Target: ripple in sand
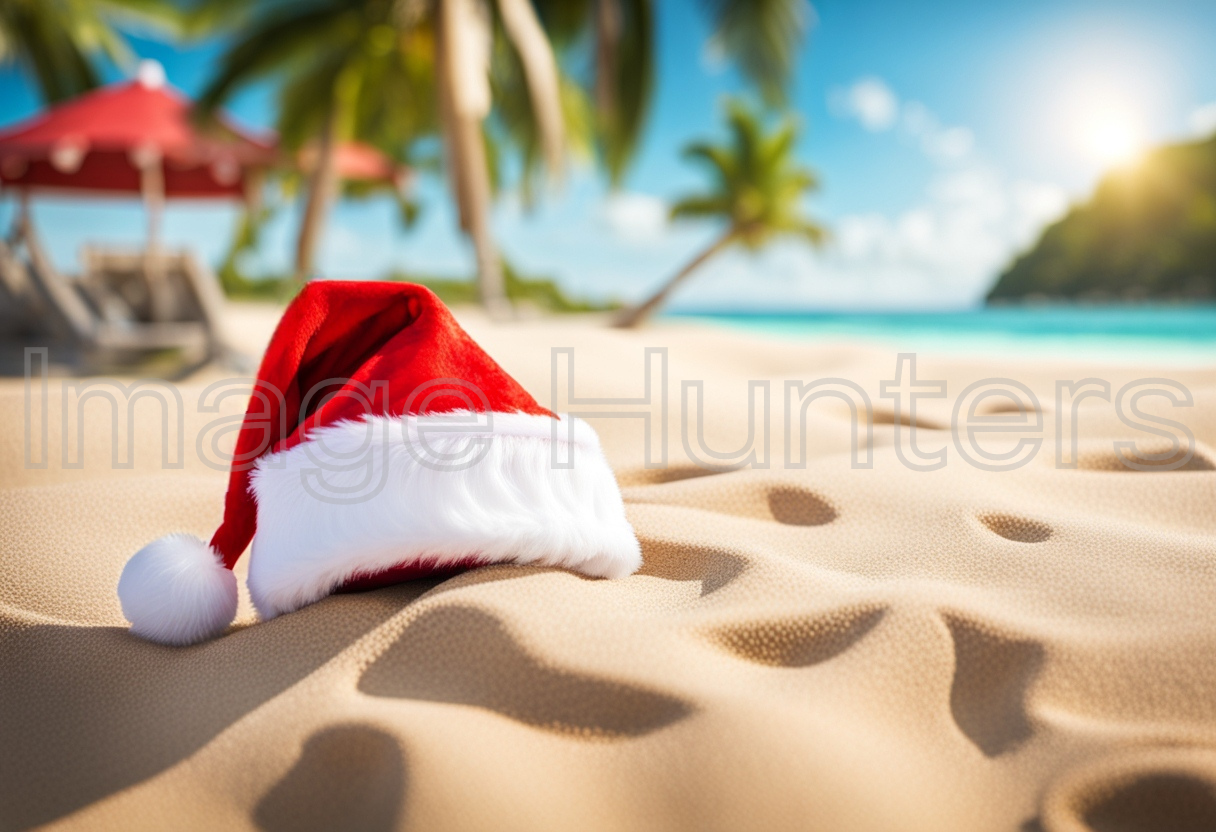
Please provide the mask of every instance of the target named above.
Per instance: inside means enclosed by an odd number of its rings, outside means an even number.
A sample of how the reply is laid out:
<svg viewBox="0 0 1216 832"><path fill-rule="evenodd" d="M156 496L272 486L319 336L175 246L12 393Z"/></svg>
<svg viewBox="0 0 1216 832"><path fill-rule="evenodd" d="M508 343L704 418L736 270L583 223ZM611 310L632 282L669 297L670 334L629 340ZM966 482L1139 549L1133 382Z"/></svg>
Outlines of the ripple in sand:
<svg viewBox="0 0 1216 832"><path fill-rule="evenodd" d="M260 829L270 832L304 832L344 829L376 832L398 828L406 791L406 768L403 754L396 740L380 729L364 725L344 725L329 728L309 738L298 761L288 774L265 795L255 810L254 819Z"/></svg>
<svg viewBox="0 0 1216 832"><path fill-rule="evenodd" d="M464 606L443 606L428 611L407 626L399 638L363 673L358 689L369 695L480 707L525 724L582 739L617 739L647 734L680 720L692 712L692 706L677 698L622 682L591 676L549 665L526 651L498 618L480 609Z"/></svg>
<svg viewBox="0 0 1216 832"><path fill-rule="evenodd" d="M898 415L894 411L876 410L872 411L872 425L893 425L897 423L905 427L911 427L912 423L910 415L906 409L902 409ZM948 426L918 413L916 419L916 427L928 430L947 430Z"/></svg>
<svg viewBox="0 0 1216 832"><path fill-rule="evenodd" d="M711 643L732 654L746 660L771 667L806 667L824 662L844 652L858 642L877 625L885 613L885 606L867 605L841 609L816 617L795 617L730 624L709 630L706 634Z"/></svg>
<svg viewBox="0 0 1216 832"><path fill-rule="evenodd" d="M1028 689L1043 663L1044 649L1040 643L999 632L980 622L947 613L944 618L953 642L955 657L955 670L951 691L951 712L959 730L989 758L1006 753L1030 737L1033 730L1025 713L1025 698Z"/></svg>
<svg viewBox="0 0 1216 832"><path fill-rule="evenodd" d="M748 562L743 557L710 547L685 544L679 544L642 538L643 565L638 574L676 581L698 581L701 586L700 596L704 597L730 584L748 568Z"/></svg>
<svg viewBox="0 0 1216 832"><path fill-rule="evenodd" d="M1053 533L1052 527L1042 522L1003 513L989 513L980 515L979 519L989 530L1006 539L1021 543L1040 543L1049 539Z"/></svg>
<svg viewBox="0 0 1216 832"><path fill-rule="evenodd" d="M1041 412L1028 402L1015 402L1008 399L1001 398L996 400L996 403L983 407L979 410L985 415L1014 414L1028 415Z"/></svg>
<svg viewBox="0 0 1216 832"><path fill-rule="evenodd" d="M1213 783L1179 773L1149 773L1099 800L1084 814L1084 823L1096 832L1154 832L1159 829L1174 832L1210 832L1216 829L1216 790Z"/></svg>
<svg viewBox="0 0 1216 832"><path fill-rule="evenodd" d="M617 472L616 478L620 487L655 485L663 484L733 472L739 468L706 468L695 465L678 465L651 469L643 468L629 469Z"/></svg>
<svg viewBox="0 0 1216 832"><path fill-rule="evenodd" d="M1216 829L1216 756L1199 749L1173 748L1145 750L1114 758L1066 775L1048 790L1041 822L1045 832L1207 832Z"/></svg>
<svg viewBox="0 0 1216 832"><path fill-rule="evenodd" d="M1184 447L1174 452L1169 445L1145 442L1138 452L1125 452L1122 457L1112 446L1082 450L1077 459L1076 469L1087 471L1144 473L1165 473L1175 471L1187 472L1216 470L1216 464L1210 451L1202 446L1196 446L1188 458L1188 449ZM1134 467L1128 466L1129 461Z"/></svg>
<svg viewBox="0 0 1216 832"><path fill-rule="evenodd" d="M834 506L824 498L808 490L792 486L779 486L768 490L767 503L774 520L787 525L816 526L828 524L837 518L838 513Z"/></svg>

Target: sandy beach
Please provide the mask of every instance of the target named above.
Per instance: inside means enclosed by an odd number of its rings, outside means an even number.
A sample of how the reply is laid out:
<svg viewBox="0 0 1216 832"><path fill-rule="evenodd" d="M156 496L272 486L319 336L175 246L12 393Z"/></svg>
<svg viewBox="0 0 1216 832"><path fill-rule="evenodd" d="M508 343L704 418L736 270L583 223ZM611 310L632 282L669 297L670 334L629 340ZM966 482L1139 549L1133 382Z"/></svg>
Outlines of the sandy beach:
<svg viewBox="0 0 1216 832"><path fill-rule="evenodd" d="M918 357L917 378L945 381L947 397L919 402L917 446L949 453L940 470L913 471L896 455L893 404L880 385L896 379L896 353L860 344L813 345L679 322L626 334L570 318L493 325L475 313L459 314L470 334L542 403L563 409L641 411L648 405L576 405L579 399L644 397L645 348L667 348L667 467L648 467L643 418L591 417L618 478L645 560L639 575L595 581L559 570L499 566L365 593L341 595L260 624L243 588L237 623L223 638L185 649L150 644L128 635L114 588L127 557L150 540L173 531L209 536L220 520L227 470L207 465L216 420L243 412L239 394L200 413L199 394L230 373L209 368L181 382L183 455L165 454L155 403L139 401L130 468L125 437L114 446L108 400L95 396L64 425L61 378L48 380L45 457L39 446L41 403L28 414L22 379L0 383L0 542L0 829L523 830L884 830L1050 832L1216 829L1216 370L1096 366L1083 363ZM1168 378L1192 393L1191 407L1146 396L1140 412L1182 423L1197 439L1195 454L1181 470L1129 471L1115 456L1115 441L1134 440L1143 454L1164 441L1119 419L1112 401L1091 397L1077 405L1077 467L1057 468L1057 382L1097 378L1116 392L1137 378ZM989 376L1017 380L1038 398L1043 442L1033 460L1014 471L988 471L964 461L948 427L959 394ZM807 408L806 466L786 466L785 383L831 378L854 381L874 402L871 468L853 466L851 419L842 399L824 399ZM767 466L712 473L694 464L698 440L684 441L684 382L704 380L704 447L736 449L748 437L749 381L770 382ZM245 305L228 317L232 338L255 356L270 336L277 310ZM575 388L553 403L553 348L572 348ZM995 432L979 440L996 448L1019 434Z"/></svg>

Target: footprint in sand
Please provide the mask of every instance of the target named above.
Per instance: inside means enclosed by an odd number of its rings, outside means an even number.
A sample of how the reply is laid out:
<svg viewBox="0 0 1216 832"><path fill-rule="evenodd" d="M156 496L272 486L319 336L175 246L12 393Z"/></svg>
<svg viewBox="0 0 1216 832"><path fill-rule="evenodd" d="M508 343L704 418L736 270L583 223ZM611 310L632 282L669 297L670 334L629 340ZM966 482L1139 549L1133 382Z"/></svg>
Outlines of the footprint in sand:
<svg viewBox="0 0 1216 832"><path fill-rule="evenodd" d="M955 657L955 669L951 692L951 713L960 731L989 758L1006 753L1031 736L1033 730L1025 713L1025 699L1027 691L1043 663L1044 651L1041 644L1002 633L980 622L954 614L944 614L944 619L952 639Z"/></svg>
<svg viewBox="0 0 1216 832"><path fill-rule="evenodd" d="M331 727L308 738L298 763L259 801L253 817L258 827L266 832L305 832L341 829L374 832L398 828L406 791L406 767L403 753L394 737L374 727L356 724Z"/></svg>
<svg viewBox="0 0 1216 832"><path fill-rule="evenodd" d="M480 707L525 724L582 739L617 739L647 734L680 720L692 712L692 706L678 698L625 683L578 673L549 665L526 651L498 618L482 609L464 606L443 606L428 611L407 626L399 638L364 673L357 687L368 695Z"/></svg>
<svg viewBox="0 0 1216 832"><path fill-rule="evenodd" d="M1039 521L1002 513L987 513L979 516L980 522L992 532L1008 540L1020 543L1041 543L1049 539L1053 533L1052 527Z"/></svg>
<svg viewBox="0 0 1216 832"><path fill-rule="evenodd" d="M1040 411L1027 402L1018 403L1003 397L993 399L996 403L980 408L980 412L985 415L1023 414L1029 417L1032 414L1040 413Z"/></svg>
<svg viewBox="0 0 1216 832"><path fill-rule="evenodd" d="M1095 447L1081 448L1077 456L1076 470L1106 472L1151 473L1210 471L1216 470L1216 460L1211 450L1202 445L1196 445L1189 457L1185 447L1176 451L1167 443L1144 442L1136 450L1125 452L1122 456L1108 443ZM1128 466L1127 462L1132 463L1135 467Z"/></svg>
<svg viewBox="0 0 1216 832"><path fill-rule="evenodd" d="M727 482L697 482L649 493L639 490L625 494L627 503L649 503L688 507L735 517L742 517L794 526L812 527L830 524L839 517L839 511L830 499L796 482L782 481L773 482L773 478L745 472Z"/></svg>
<svg viewBox="0 0 1216 832"><path fill-rule="evenodd" d="M621 488L634 486L657 485L727 473L738 469L726 468L722 469L706 468L695 465L678 465L655 469L641 468L624 470L617 473L618 484Z"/></svg>
<svg viewBox="0 0 1216 832"><path fill-rule="evenodd" d="M898 415L894 411L876 410L872 412L872 425L893 425L897 423L905 427L911 427L912 423L910 416L905 407ZM917 427L929 430L948 430L947 426L935 420L926 417L918 412L916 419Z"/></svg>
<svg viewBox="0 0 1216 832"><path fill-rule="evenodd" d="M816 526L828 524L835 520L838 515L836 508L826 499L811 491L794 486L777 486L769 490L767 494L768 507L774 520L782 524L802 526Z"/></svg>
<svg viewBox="0 0 1216 832"><path fill-rule="evenodd" d="M730 624L711 629L704 634L712 644L742 659L771 667L806 667L824 662L844 652L858 642L877 625L887 609L880 605L861 605L811 617L794 617Z"/></svg>
<svg viewBox="0 0 1216 832"><path fill-rule="evenodd" d="M638 574L674 581L698 581L701 586L700 596L704 597L730 584L747 569L747 561L743 557L710 547L650 540L642 538L643 565Z"/></svg>
<svg viewBox="0 0 1216 832"><path fill-rule="evenodd" d="M1216 829L1216 754L1200 749L1171 748L1143 750L1122 755L1066 774L1048 789L1039 823L1044 832L1209 832Z"/></svg>

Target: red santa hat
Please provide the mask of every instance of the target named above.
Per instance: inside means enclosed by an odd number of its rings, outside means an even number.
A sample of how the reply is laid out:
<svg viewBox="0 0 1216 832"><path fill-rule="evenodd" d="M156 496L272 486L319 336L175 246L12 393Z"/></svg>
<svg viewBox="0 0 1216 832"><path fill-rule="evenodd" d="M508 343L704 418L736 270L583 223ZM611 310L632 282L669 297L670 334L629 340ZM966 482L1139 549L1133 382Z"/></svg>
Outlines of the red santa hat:
<svg viewBox="0 0 1216 832"><path fill-rule="evenodd" d="M167 644L189 644L217 636L233 621L237 606L236 561L252 540L248 582L253 602L263 620L301 608L343 588L365 588L480 564L513 563L569 568L591 576L614 578L631 574L641 566L640 546L625 516L620 492L593 430L586 423L545 410L468 336L437 297L425 287L398 283L322 281L309 284L284 313L263 360L237 441L222 523L208 543L187 535L170 535L144 547L128 561L117 587L123 611L136 635Z"/></svg>

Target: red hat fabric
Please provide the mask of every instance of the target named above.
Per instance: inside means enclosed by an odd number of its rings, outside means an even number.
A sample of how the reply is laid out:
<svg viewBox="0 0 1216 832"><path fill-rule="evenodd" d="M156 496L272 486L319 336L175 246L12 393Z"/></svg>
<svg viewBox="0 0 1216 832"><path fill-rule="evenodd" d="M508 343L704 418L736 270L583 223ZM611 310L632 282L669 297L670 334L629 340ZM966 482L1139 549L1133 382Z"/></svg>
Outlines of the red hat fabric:
<svg viewBox="0 0 1216 832"><path fill-rule="evenodd" d="M622 577L641 566L640 547L625 515L619 490L592 428L580 420L558 416L542 407L468 336L437 297L425 287L401 283L322 281L310 283L285 311L264 357L237 441L222 523L208 544L187 535L170 535L143 548L126 564L117 591L134 634L162 643L189 644L219 635L235 617L238 589L231 569L252 541L248 583L253 603L263 619L301 608L341 588L364 588L479 564L508 562L570 568L595 577Z"/></svg>

